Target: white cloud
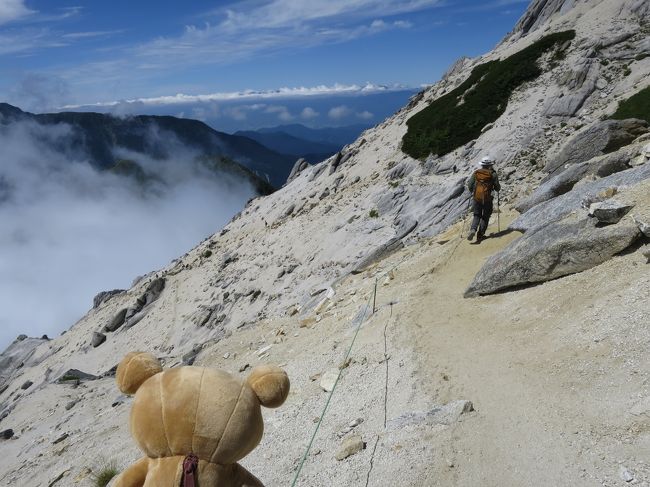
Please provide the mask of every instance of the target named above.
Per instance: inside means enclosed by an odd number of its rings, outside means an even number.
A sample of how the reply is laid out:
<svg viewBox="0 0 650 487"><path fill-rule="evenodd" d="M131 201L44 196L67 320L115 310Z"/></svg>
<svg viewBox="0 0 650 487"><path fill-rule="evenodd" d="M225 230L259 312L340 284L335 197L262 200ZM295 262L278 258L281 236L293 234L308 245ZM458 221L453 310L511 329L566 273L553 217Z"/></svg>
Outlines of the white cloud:
<svg viewBox="0 0 650 487"><path fill-rule="evenodd" d="M138 44L117 44L108 46L100 59L69 67L58 67L53 72L68 79L74 86L78 99L87 101L101 93L146 86L161 75L185 68L205 65L222 66L234 62L240 62L258 55L273 56L288 50L295 51L325 44L337 44L395 29L405 29L411 24L404 20L386 20L393 17L443 6L449 0L311 0L307 3L293 0L241 0L204 14L196 25L188 25L178 33L149 39ZM30 16L31 27L16 31L0 33L0 55L14 55L61 47L71 47L82 41L112 35L113 31L100 31L64 32L51 29L35 30L35 22L54 22L80 14L82 7L72 7L44 13L39 12ZM0 23L30 12L23 0L0 0L0 5L13 8L0 15ZM128 73L128 88L125 81Z"/></svg>
<svg viewBox="0 0 650 487"><path fill-rule="evenodd" d="M192 118L200 120L205 122L209 118L218 118L220 115L220 106L216 103L205 103L200 106L194 107L191 109L192 114Z"/></svg>
<svg viewBox="0 0 650 487"><path fill-rule="evenodd" d="M276 113L281 114L287 111L286 107L276 106L270 106L264 103L257 103L253 104L246 104L234 106L229 106L222 111L225 115L238 121L242 121L247 120L249 112L259 111L263 110L267 113ZM205 112L206 117L215 118L219 116L220 111L214 102L210 105L214 108Z"/></svg>
<svg viewBox="0 0 650 487"><path fill-rule="evenodd" d="M361 112L357 112L356 115L359 118L364 120L368 120L372 118L374 115L374 114L366 110L365 110Z"/></svg>
<svg viewBox="0 0 650 487"><path fill-rule="evenodd" d="M63 38L70 39L80 39L101 37L105 37L109 36L123 32L124 31L118 30L114 30L110 31L99 31L77 32L67 33L62 35Z"/></svg>
<svg viewBox="0 0 650 487"><path fill-rule="evenodd" d="M346 42L357 38L369 36L391 29L401 29L409 27L411 23L404 21L387 22L377 17L404 14L433 8L444 4L443 0L313 0L309 2L298 2L294 0L250 0L238 2L211 12L207 16L208 21L201 25L188 25L182 34L176 36L160 37L135 48L135 58L146 60L162 69L172 62L176 65L223 64L261 53L265 55L284 49L307 48L319 45Z"/></svg>
<svg viewBox="0 0 650 487"><path fill-rule="evenodd" d="M268 113L277 113L285 111L287 111L287 108L283 106L273 105L269 106L267 106L265 112Z"/></svg>
<svg viewBox="0 0 650 487"><path fill-rule="evenodd" d="M412 27L413 25L411 22L402 20L398 20L398 21L393 22L393 25L398 28L400 28L407 29Z"/></svg>
<svg viewBox="0 0 650 487"><path fill-rule="evenodd" d="M408 88L406 86L397 84L388 86L369 83L362 85L347 85L338 83L330 86L322 85L311 87L297 87L291 88L285 87L272 90L248 90L233 92L220 92L208 94L190 95L179 93L175 95L104 102L84 105L66 105L61 109L72 109L84 107L109 107L128 104L163 105L185 104L194 103L262 99L282 99L306 97L329 95L342 95L369 94L383 92L400 91ZM259 109L267 105L260 104L248 106L252 108Z"/></svg>
<svg viewBox="0 0 650 487"><path fill-rule="evenodd" d="M308 2L298 2L294 0L243 0L204 14L200 24L188 25L176 34L155 37L138 44L111 45L102 58L65 68L59 68L58 74L71 81L78 96L94 97L109 90L126 90L125 77L127 73L130 86L142 87L157 79L160 75L195 66L221 66L250 59L258 55L273 56L288 50L295 51L325 44L338 44L396 29L404 29L411 24L403 20L389 21L387 18L435 8L444 4L448 0L315 0ZM0 33L0 54L29 53L48 48L70 46L85 40L112 35L111 31L59 32L51 30L45 33L25 32ZM50 15L39 13L32 16L29 21L54 21L79 14L80 7L60 9Z"/></svg>
<svg viewBox="0 0 650 487"><path fill-rule="evenodd" d="M54 336L71 325L91 307L93 295L102 290L128 287L134 277L165 265L224 224L254 194L249 185L226 174L216 175L196 162L196 153L181 144L168 134L151 130L150 142L167 153L168 159L153 160L142 154L122 152L116 155L135 161L147 172L156 176L153 186L143 188L132 181L105 171L95 171L88 162L88 155L74 149L71 140L74 129L68 125L43 126L26 122L0 127L0 146L3 152L3 163L0 167L0 220L3 226L0 243L0 351L20 333Z"/></svg>
<svg viewBox="0 0 650 487"><path fill-rule="evenodd" d="M278 117L281 121L286 122L291 121L295 118L287 111L286 111L278 114Z"/></svg>
<svg viewBox="0 0 650 487"><path fill-rule="evenodd" d="M294 119L293 115L291 115L287 108L287 107L279 105L271 105L266 108L265 113L272 113L277 114L278 118L282 121L286 122L290 121Z"/></svg>
<svg viewBox="0 0 650 487"><path fill-rule="evenodd" d="M344 105L340 105L329 110L328 117L334 120L339 120L348 116L351 114L350 108Z"/></svg>
<svg viewBox="0 0 650 487"><path fill-rule="evenodd" d="M262 2L243 1L222 9L215 10L214 14L225 18L221 25L225 28L238 31L250 29L271 28L282 28L294 25L336 19L353 19L366 18L370 15L377 17L414 12L435 7L442 4L442 0L311 0L307 2L297 2L293 0L263 0Z"/></svg>
<svg viewBox="0 0 650 487"><path fill-rule="evenodd" d="M0 25L20 19L35 12L26 7L24 0L0 0Z"/></svg>
<svg viewBox="0 0 650 487"><path fill-rule="evenodd" d="M70 44L66 41L55 35L47 28L24 28L26 29L11 30L5 33L0 33L0 55L6 55L19 54L39 49L52 48L61 48Z"/></svg>
<svg viewBox="0 0 650 487"><path fill-rule="evenodd" d="M318 117L319 113L311 107L307 106L301 112L300 117L305 120L310 120Z"/></svg>
<svg viewBox="0 0 650 487"><path fill-rule="evenodd" d="M492 0L479 3L475 5L470 5L456 9L455 11L459 12L486 11L496 9L513 5L520 4L529 3L529 0Z"/></svg>
<svg viewBox="0 0 650 487"><path fill-rule="evenodd" d="M370 29L376 31L387 30L392 28L407 29L412 27L413 25L411 22L403 20L398 20L391 23L386 23L383 19L378 19L372 21L370 25Z"/></svg>
<svg viewBox="0 0 650 487"><path fill-rule="evenodd" d="M246 107L242 106L237 106L233 107L230 107L225 111L226 115L232 118L237 121L243 121L247 119Z"/></svg>
<svg viewBox="0 0 650 487"><path fill-rule="evenodd" d="M14 0L0 0L0 24L21 21L24 17L28 24L3 29L0 33L0 56L29 54L48 49L68 47L87 38L105 37L123 31L99 31L66 33L54 27L53 24L77 15L82 11L82 7L70 7L57 10L57 13L50 14L33 11L24 6L24 2L18 2Z"/></svg>
<svg viewBox="0 0 650 487"><path fill-rule="evenodd" d="M0 56L28 54L48 49L68 47L88 39L106 37L122 32L121 30L105 31L71 32L67 34L49 25L50 24L79 14L81 7L63 8L63 13L51 15L35 13L29 17L29 25L4 29L0 34ZM4 0L0 0L0 25L3 24L2 8ZM120 63L124 67L124 60Z"/></svg>

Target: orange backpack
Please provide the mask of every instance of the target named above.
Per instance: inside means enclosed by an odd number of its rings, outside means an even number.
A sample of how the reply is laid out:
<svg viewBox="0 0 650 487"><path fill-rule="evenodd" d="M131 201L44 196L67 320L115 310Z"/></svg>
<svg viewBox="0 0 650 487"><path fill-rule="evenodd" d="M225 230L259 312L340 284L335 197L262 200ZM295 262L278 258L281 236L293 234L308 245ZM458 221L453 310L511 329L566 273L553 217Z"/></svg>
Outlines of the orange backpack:
<svg viewBox="0 0 650 487"><path fill-rule="evenodd" d="M474 199L478 202L484 203L487 202L492 201L493 179L493 170L483 168L475 171L474 175L476 183L474 193Z"/></svg>

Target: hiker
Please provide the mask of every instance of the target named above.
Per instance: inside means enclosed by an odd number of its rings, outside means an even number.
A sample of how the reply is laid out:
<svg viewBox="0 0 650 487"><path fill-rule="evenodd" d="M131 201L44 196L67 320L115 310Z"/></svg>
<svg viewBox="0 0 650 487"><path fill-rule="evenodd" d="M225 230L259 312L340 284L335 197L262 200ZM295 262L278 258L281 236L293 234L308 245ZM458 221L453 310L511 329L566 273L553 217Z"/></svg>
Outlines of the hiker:
<svg viewBox="0 0 650 487"><path fill-rule="evenodd" d="M500 186L497 174L493 168L494 160L491 156L484 156L480 162L481 168L476 170L468 180L467 186L473 197L473 220L471 225L470 232L467 238L470 242L477 234L477 243L483 239L493 210L493 198L492 194L493 190L500 192Z"/></svg>

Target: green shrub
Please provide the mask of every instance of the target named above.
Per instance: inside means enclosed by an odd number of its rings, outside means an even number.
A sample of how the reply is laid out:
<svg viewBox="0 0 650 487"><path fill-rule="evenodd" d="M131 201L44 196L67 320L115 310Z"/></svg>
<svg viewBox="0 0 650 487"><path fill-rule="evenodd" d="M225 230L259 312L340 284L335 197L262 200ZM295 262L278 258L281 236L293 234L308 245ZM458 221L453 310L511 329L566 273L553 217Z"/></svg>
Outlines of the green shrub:
<svg viewBox="0 0 650 487"><path fill-rule="evenodd" d="M107 464L101 467L99 471L91 475L94 487L106 487L113 478L119 474L118 468L115 462L112 461Z"/></svg>
<svg viewBox="0 0 650 487"><path fill-rule="evenodd" d="M523 83L535 79L543 72L536 62L542 54L557 44L575 38L575 31L566 31L549 35L504 60L492 61L476 66L467 80L454 90L432 102L429 106L413 116L407 122L408 129L403 138L402 150L413 158L425 158L431 153L441 156L450 152L479 136L483 127L487 124L495 121L505 112L509 98L513 91Z"/></svg>
<svg viewBox="0 0 650 487"><path fill-rule="evenodd" d="M650 87L646 87L626 100L620 102L617 110L611 117L611 118L620 120L630 118L638 118L650 122Z"/></svg>
<svg viewBox="0 0 650 487"><path fill-rule="evenodd" d="M369 217L374 218L380 217L377 209L371 209L369 213Z"/></svg>
<svg viewBox="0 0 650 487"><path fill-rule="evenodd" d="M627 68L624 68L623 72L623 76L627 77L628 76L631 74L631 71L629 67L625 67Z"/></svg>
<svg viewBox="0 0 650 487"><path fill-rule="evenodd" d="M560 61L566 59L566 50L564 49L557 49L554 53L552 59L552 60L556 61Z"/></svg>
<svg viewBox="0 0 650 487"><path fill-rule="evenodd" d="M640 61L650 56L650 54L644 53L639 53L641 54L637 54L634 59L637 61Z"/></svg>
<svg viewBox="0 0 650 487"><path fill-rule="evenodd" d="M601 59L600 62L600 63L602 66L606 66L609 65L609 60L605 59Z"/></svg>
<svg viewBox="0 0 650 487"><path fill-rule="evenodd" d="M390 187L395 188L397 188L399 185L400 184L399 181L389 181L388 183Z"/></svg>

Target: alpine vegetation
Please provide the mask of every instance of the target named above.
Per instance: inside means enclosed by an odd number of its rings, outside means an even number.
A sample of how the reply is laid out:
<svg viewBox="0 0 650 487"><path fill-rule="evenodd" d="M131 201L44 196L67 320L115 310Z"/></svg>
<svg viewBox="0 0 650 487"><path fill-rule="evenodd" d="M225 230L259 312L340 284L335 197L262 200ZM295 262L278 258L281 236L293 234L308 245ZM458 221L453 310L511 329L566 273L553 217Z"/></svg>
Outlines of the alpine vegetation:
<svg viewBox="0 0 650 487"><path fill-rule="evenodd" d="M474 68L468 79L455 89L435 100L428 106L410 118L407 123L408 130L403 139L403 151L414 158L425 158L430 154L442 156L478 137L485 126L497 120L506 110L510 96L522 83L535 79L543 72L538 60L544 53L555 47L555 56L560 57L576 34L573 30L548 35L517 53L502 60L489 61Z"/></svg>

